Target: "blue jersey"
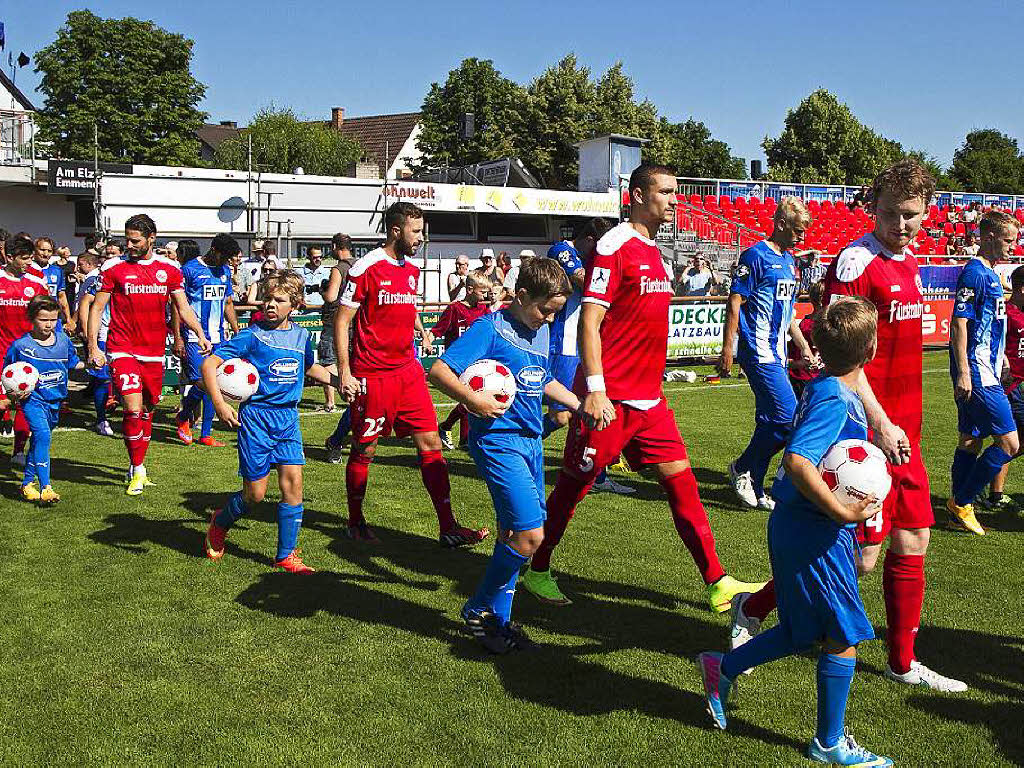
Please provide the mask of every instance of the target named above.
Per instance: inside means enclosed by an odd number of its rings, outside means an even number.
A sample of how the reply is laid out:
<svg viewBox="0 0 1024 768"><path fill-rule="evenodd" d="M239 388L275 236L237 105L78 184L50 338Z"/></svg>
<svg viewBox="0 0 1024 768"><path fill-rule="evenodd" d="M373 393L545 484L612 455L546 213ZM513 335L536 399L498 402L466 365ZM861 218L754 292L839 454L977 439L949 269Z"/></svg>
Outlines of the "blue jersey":
<svg viewBox="0 0 1024 768"><path fill-rule="evenodd" d="M58 264L51 264L42 270L44 279L50 296L56 298L59 292L66 290L66 278L63 270Z"/></svg>
<svg viewBox="0 0 1024 768"><path fill-rule="evenodd" d="M479 318L440 358L459 376L472 364L483 359L494 359L508 367L516 379L517 393L511 405L503 415L495 419L485 419L469 414L471 432L470 439L485 434L504 431L539 436L543 430L542 400L544 388L551 379L549 359L549 332L546 324L534 332L515 319L507 308Z"/></svg>
<svg viewBox="0 0 1024 768"><path fill-rule="evenodd" d="M307 330L292 322L287 330L272 330L256 325L245 328L220 347L215 354L222 359L241 358L247 360L257 369L260 379L258 391L242 406L296 407L302 396L305 373L315 362L311 338Z"/></svg>
<svg viewBox="0 0 1024 768"><path fill-rule="evenodd" d="M996 272L979 258L974 258L965 265L958 278L953 317L967 319L967 357L973 386L999 386L1006 343L1006 305L1000 279ZM955 353L951 345L950 350L950 375L955 379L959 373Z"/></svg>
<svg viewBox="0 0 1024 768"><path fill-rule="evenodd" d="M83 281L80 295L83 296L87 294L95 298L99 290L101 283L99 269L94 269L87 274ZM110 320L110 303L108 302L103 311L100 322L100 327L98 333L98 341L105 343L108 335Z"/></svg>
<svg viewBox="0 0 1024 768"><path fill-rule="evenodd" d="M54 344L48 345L40 344L31 334L27 334L14 341L10 346L3 362L4 367L14 362L28 362L39 371L39 380L28 400L50 404L59 403L68 396L68 372L80 363L74 347L68 336L62 332L54 332Z"/></svg>
<svg viewBox="0 0 1024 768"><path fill-rule="evenodd" d="M833 445L847 439L867 439L867 420L862 403L857 395L837 378L821 376L806 384L794 421L793 431L786 447L786 452L804 457L816 466ZM774 514L794 515L819 523L826 520L836 528L842 527L801 494L781 466L771 493L777 504Z"/></svg>
<svg viewBox="0 0 1024 768"><path fill-rule="evenodd" d="M211 267L200 257L187 262L181 269L184 290L189 303L195 313L208 340L213 344L219 344L224 338L225 315L224 310L227 299L233 297L231 269L227 266ZM185 338L190 342L198 342L197 334L189 329Z"/></svg>
<svg viewBox="0 0 1024 768"><path fill-rule="evenodd" d="M743 251L733 272L731 292L745 298L740 310L738 355L741 362L766 364L771 363L786 364L788 330L794 316L797 281L794 259L788 251L779 254L764 240Z"/></svg>
<svg viewBox="0 0 1024 768"><path fill-rule="evenodd" d="M554 259L561 265L570 281L572 292L567 298L564 307L554 316L550 332L551 353L569 356L578 356L577 334L582 294L571 282L572 276L579 270L584 269L584 265L574 245L569 241L561 241L552 245L547 252L547 257Z"/></svg>

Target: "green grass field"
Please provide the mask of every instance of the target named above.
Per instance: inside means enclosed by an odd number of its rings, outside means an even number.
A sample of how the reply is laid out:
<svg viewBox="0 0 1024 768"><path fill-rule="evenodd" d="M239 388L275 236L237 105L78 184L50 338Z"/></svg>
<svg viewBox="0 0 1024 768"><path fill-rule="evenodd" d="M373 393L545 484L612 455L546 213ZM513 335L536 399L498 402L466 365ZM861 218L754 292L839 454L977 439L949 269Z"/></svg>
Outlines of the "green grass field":
<svg viewBox="0 0 1024 768"><path fill-rule="evenodd" d="M5 547L0 574L0 761L9 765L130 763L416 765L799 765L815 719L814 661L810 656L780 661L745 678L727 733L710 730L694 656L725 644L726 618L710 613L693 563L677 537L658 485L632 475L637 497L592 496L582 504L553 562L575 604L565 608L541 606L527 593L517 597L516 614L544 650L495 659L486 657L462 631L457 611L483 571L490 547L451 552L438 547L434 517L408 442L385 441L371 470L366 516L383 541L375 548L345 539L344 467L324 464L322 443L336 419L302 411L307 454L303 557L320 572L304 578L272 570L276 495L233 530L222 562L206 561L201 548L208 514L238 487L235 449L186 448L173 440L165 402L147 463L156 486L137 499L123 495L124 444L81 430L55 434L53 468L61 505L41 510L17 500L20 475L5 465L0 483L0 539ZM882 679L886 651L881 639L863 645L848 718L858 741L906 765L1003 765L1024 762L1024 703L1020 596L1024 517L984 515L985 539L935 528L929 559L929 584L918 648L922 661L970 683L969 693L952 697L901 687ZM744 383L666 386L690 450L724 564L739 579L768 578L764 513L739 511L726 484L725 467L744 446L752 427L752 396ZM944 353L928 353L925 362L925 449L937 511L945 499L956 424ZM465 523L494 524L488 495L467 453L448 452L456 513ZM862 582L864 600L880 634L884 620L880 569ZM561 438L547 445L549 488L558 468ZM1020 490L1021 471L1015 466L1007 490ZM68 424L84 424L78 405Z"/></svg>

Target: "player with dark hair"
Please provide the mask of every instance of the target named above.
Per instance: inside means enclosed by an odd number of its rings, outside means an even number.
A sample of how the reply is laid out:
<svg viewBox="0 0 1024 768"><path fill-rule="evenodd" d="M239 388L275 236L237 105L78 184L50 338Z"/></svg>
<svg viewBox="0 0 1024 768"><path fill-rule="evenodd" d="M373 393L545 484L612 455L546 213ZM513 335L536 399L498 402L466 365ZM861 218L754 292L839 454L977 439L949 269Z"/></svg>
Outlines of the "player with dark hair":
<svg viewBox="0 0 1024 768"><path fill-rule="evenodd" d="M543 541L524 580L524 586L541 600L553 604L569 604L550 572L550 559L578 505L589 491L600 470L622 453L633 468L651 467L666 493L677 532L690 552L707 587L708 600L715 611L727 611L733 594L752 589L727 575L717 556L714 540L678 426L661 390L667 354L668 308L674 291L654 237L662 224L673 220L676 202L676 179L670 170L662 166L641 165L630 178L630 219L610 230L599 240L588 269L580 319L580 365L573 388L582 399L585 418L575 417L569 430L561 472L548 499Z"/></svg>
<svg viewBox="0 0 1024 768"><path fill-rule="evenodd" d="M220 233L213 238L208 254L189 260L182 265L183 288L190 306L202 324L204 334L213 346L214 353L225 340L225 326L229 326L236 335L239 327L233 304L232 274L227 261L241 252L236 240L228 234ZM196 417L198 405L202 404L202 424L198 444L210 447L224 447L223 443L212 437L214 409L210 396L199 386L202 380L201 367L203 356L199 349L197 333L182 327L172 306L172 330L174 337L173 351L183 362L182 376L190 385L175 419L178 437L187 445L193 442L191 423Z"/></svg>
<svg viewBox="0 0 1024 768"><path fill-rule="evenodd" d="M343 398L352 405L352 445L346 469L346 485L349 516L348 535L355 540L376 541L376 537L364 520L363 505L370 467L379 438L390 435L411 436L418 452L422 479L435 509L440 527L439 542L446 547L470 546L481 542L490 532L485 528L475 530L459 525L451 510L449 473L443 454L434 407L420 363L414 355L413 331L421 330L425 350L432 347L432 335L422 327L416 306L420 270L409 259L415 255L423 241L423 212L412 203L396 202L387 209L384 219L386 243L359 259L350 270L335 319L335 346ZM354 328L351 355L348 342L350 325Z"/></svg>
<svg viewBox="0 0 1024 768"><path fill-rule="evenodd" d="M101 268L100 285L90 309L88 333L89 362L95 369L105 366L109 357L114 388L123 400L124 414L122 430L129 458L127 495L139 495L150 484L144 462L151 436L153 412L161 396L167 330L166 313L169 302L173 302L183 323L196 334L200 353L208 355L211 346L194 311L188 303L183 289L181 272L176 262L152 254L157 228L149 215L139 214L129 218L124 226L128 252L126 259L108 259ZM99 335L104 310L110 305L109 330L106 353L99 346Z"/></svg>

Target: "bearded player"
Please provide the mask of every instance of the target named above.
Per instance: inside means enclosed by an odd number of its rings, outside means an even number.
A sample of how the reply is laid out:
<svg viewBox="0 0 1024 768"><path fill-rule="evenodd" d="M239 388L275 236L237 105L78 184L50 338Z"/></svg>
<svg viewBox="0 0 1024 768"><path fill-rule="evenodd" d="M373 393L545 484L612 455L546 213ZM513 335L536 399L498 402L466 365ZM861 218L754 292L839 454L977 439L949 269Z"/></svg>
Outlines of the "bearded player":
<svg viewBox="0 0 1024 768"><path fill-rule="evenodd" d="M884 539L891 539L883 567L883 590L886 608L888 657L886 676L895 681L947 692L966 691L966 683L938 674L915 659L914 644L919 626L925 586L924 564L933 518L928 479L921 454L923 315L922 285L915 257L908 247L920 229L936 183L924 166L907 159L885 169L873 182L870 204L875 216L874 230L848 246L831 263L824 279L824 304L844 294L868 298L878 310L878 351L857 388L876 442L891 461L893 485L881 511L858 528L858 537L862 546L861 575L875 568ZM738 595L733 612L733 647L757 632L763 619L775 606L771 582L755 596Z"/></svg>
<svg viewBox="0 0 1024 768"><path fill-rule="evenodd" d="M671 281L654 238L660 226L675 217L676 181L671 171L663 166L641 165L630 175L630 218L601 236L587 269L579 327L580 366L573 385L592 428L577 414L570 423L562 467L556 485L548 499L544 538L523 581L524 587L544 602L564 605L570 602L550 574L550 559L580 501L587 495L600 471L622 453L634 469L645 465L654 471L666 493L677 532L694 559L707 588L709 602L718 613L728 609L732 596L751 587L728 576L719 562L713 536L672 410L668 408L661 386L667 354L669 304L673 293Z"/></svg>
<svg viewBox="0 0 1024 768"><path fill-rule="evenodd" d="M156 227L149 215L139 214L126 220L127 258L109 258L101 268L100 285L91 307L88 327L89 361L92 368L101 369L109 359L114 388L123 401L124 415L122 431L130 462L126 494L141 495L145 486L150 485L144 463L152 432L152 416L161 394L166 343L168 302L172 302L183 324L196 334L198 348L202 354L209 354L211 346L195 313L187 301L183 288L182 275L177 262L153 255ZM106 353L99 346L99 333L104 309L110 304L110 314Z"/></svg>
<svg viewBox="0 0 1024 768"><path fill-rule="evenodd" d="M436 415L423 370L414 353L413 330L422 331L425 349L432 345L432 336L422 329L416 306L420 269L409 261L423 243L424 212L412 203L393 203L385 213L386 245L367 253L350 268L335 319L335 345L342 396L352 407L352 445L346 469L346 483L349 517L348 535L355 540L374 542L378 539L366 523L362 509L371 465L379 438L395 433L398 437L411 436L418 452L422 480L438 516L441 544L448 547L472 546L490 535L486 528L475 530L459 525L451 510L449 473L443 454ZM354 327L350 354L349 326Z"/></svg>

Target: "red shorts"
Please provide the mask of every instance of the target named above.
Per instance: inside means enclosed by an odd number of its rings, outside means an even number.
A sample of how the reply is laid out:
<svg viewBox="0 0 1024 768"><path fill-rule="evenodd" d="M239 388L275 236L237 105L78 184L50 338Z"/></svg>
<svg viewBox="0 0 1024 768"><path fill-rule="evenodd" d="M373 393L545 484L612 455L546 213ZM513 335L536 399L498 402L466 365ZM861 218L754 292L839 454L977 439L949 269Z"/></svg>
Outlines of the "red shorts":
<svg viewBox="0 0 1024 768"><path fill-rule="evenodd" d="M616 419L603 430L598 431L587 427L578 416L574 416L570 426L563 458L563 468L572 474L591 480L606 466L615 462L621 453L634 469L646 464L656 464L687 460L688 454L672 412L663 397L656 406L646 411L633 408L614 400Z"/></svg>
<svg viewBox="0 0 1024 768"><path fill-rule="evenodd" d="M352 421L353 439L356 443L365 444L394 433L397 437L405 437L412 434L438 431L438 422L422 366L417 362L386 376L360 378L362 389L352 404Z"/></svg>
<svg viewBox="0 0 1024 768"><path fill-rule="evenodd" d="M162 362L141 361L133 357L115 357L110 362L111 376L115 392L121 397L132 394L142 394L144 403L151 407L155 407L159 402L161 397L164 367Z"/></svg>
<svg viewBox="0 0 1024 768"><path fill-rule="evenodd" d="M931 527L935 521L932 507L928 477L922 459L919 445L914 445L909 463L890 467L893 482L890 492L885 501L881 512L858 526L858 539L862 545L878 545L887 537L892 529L918 529Z"/></svg>

